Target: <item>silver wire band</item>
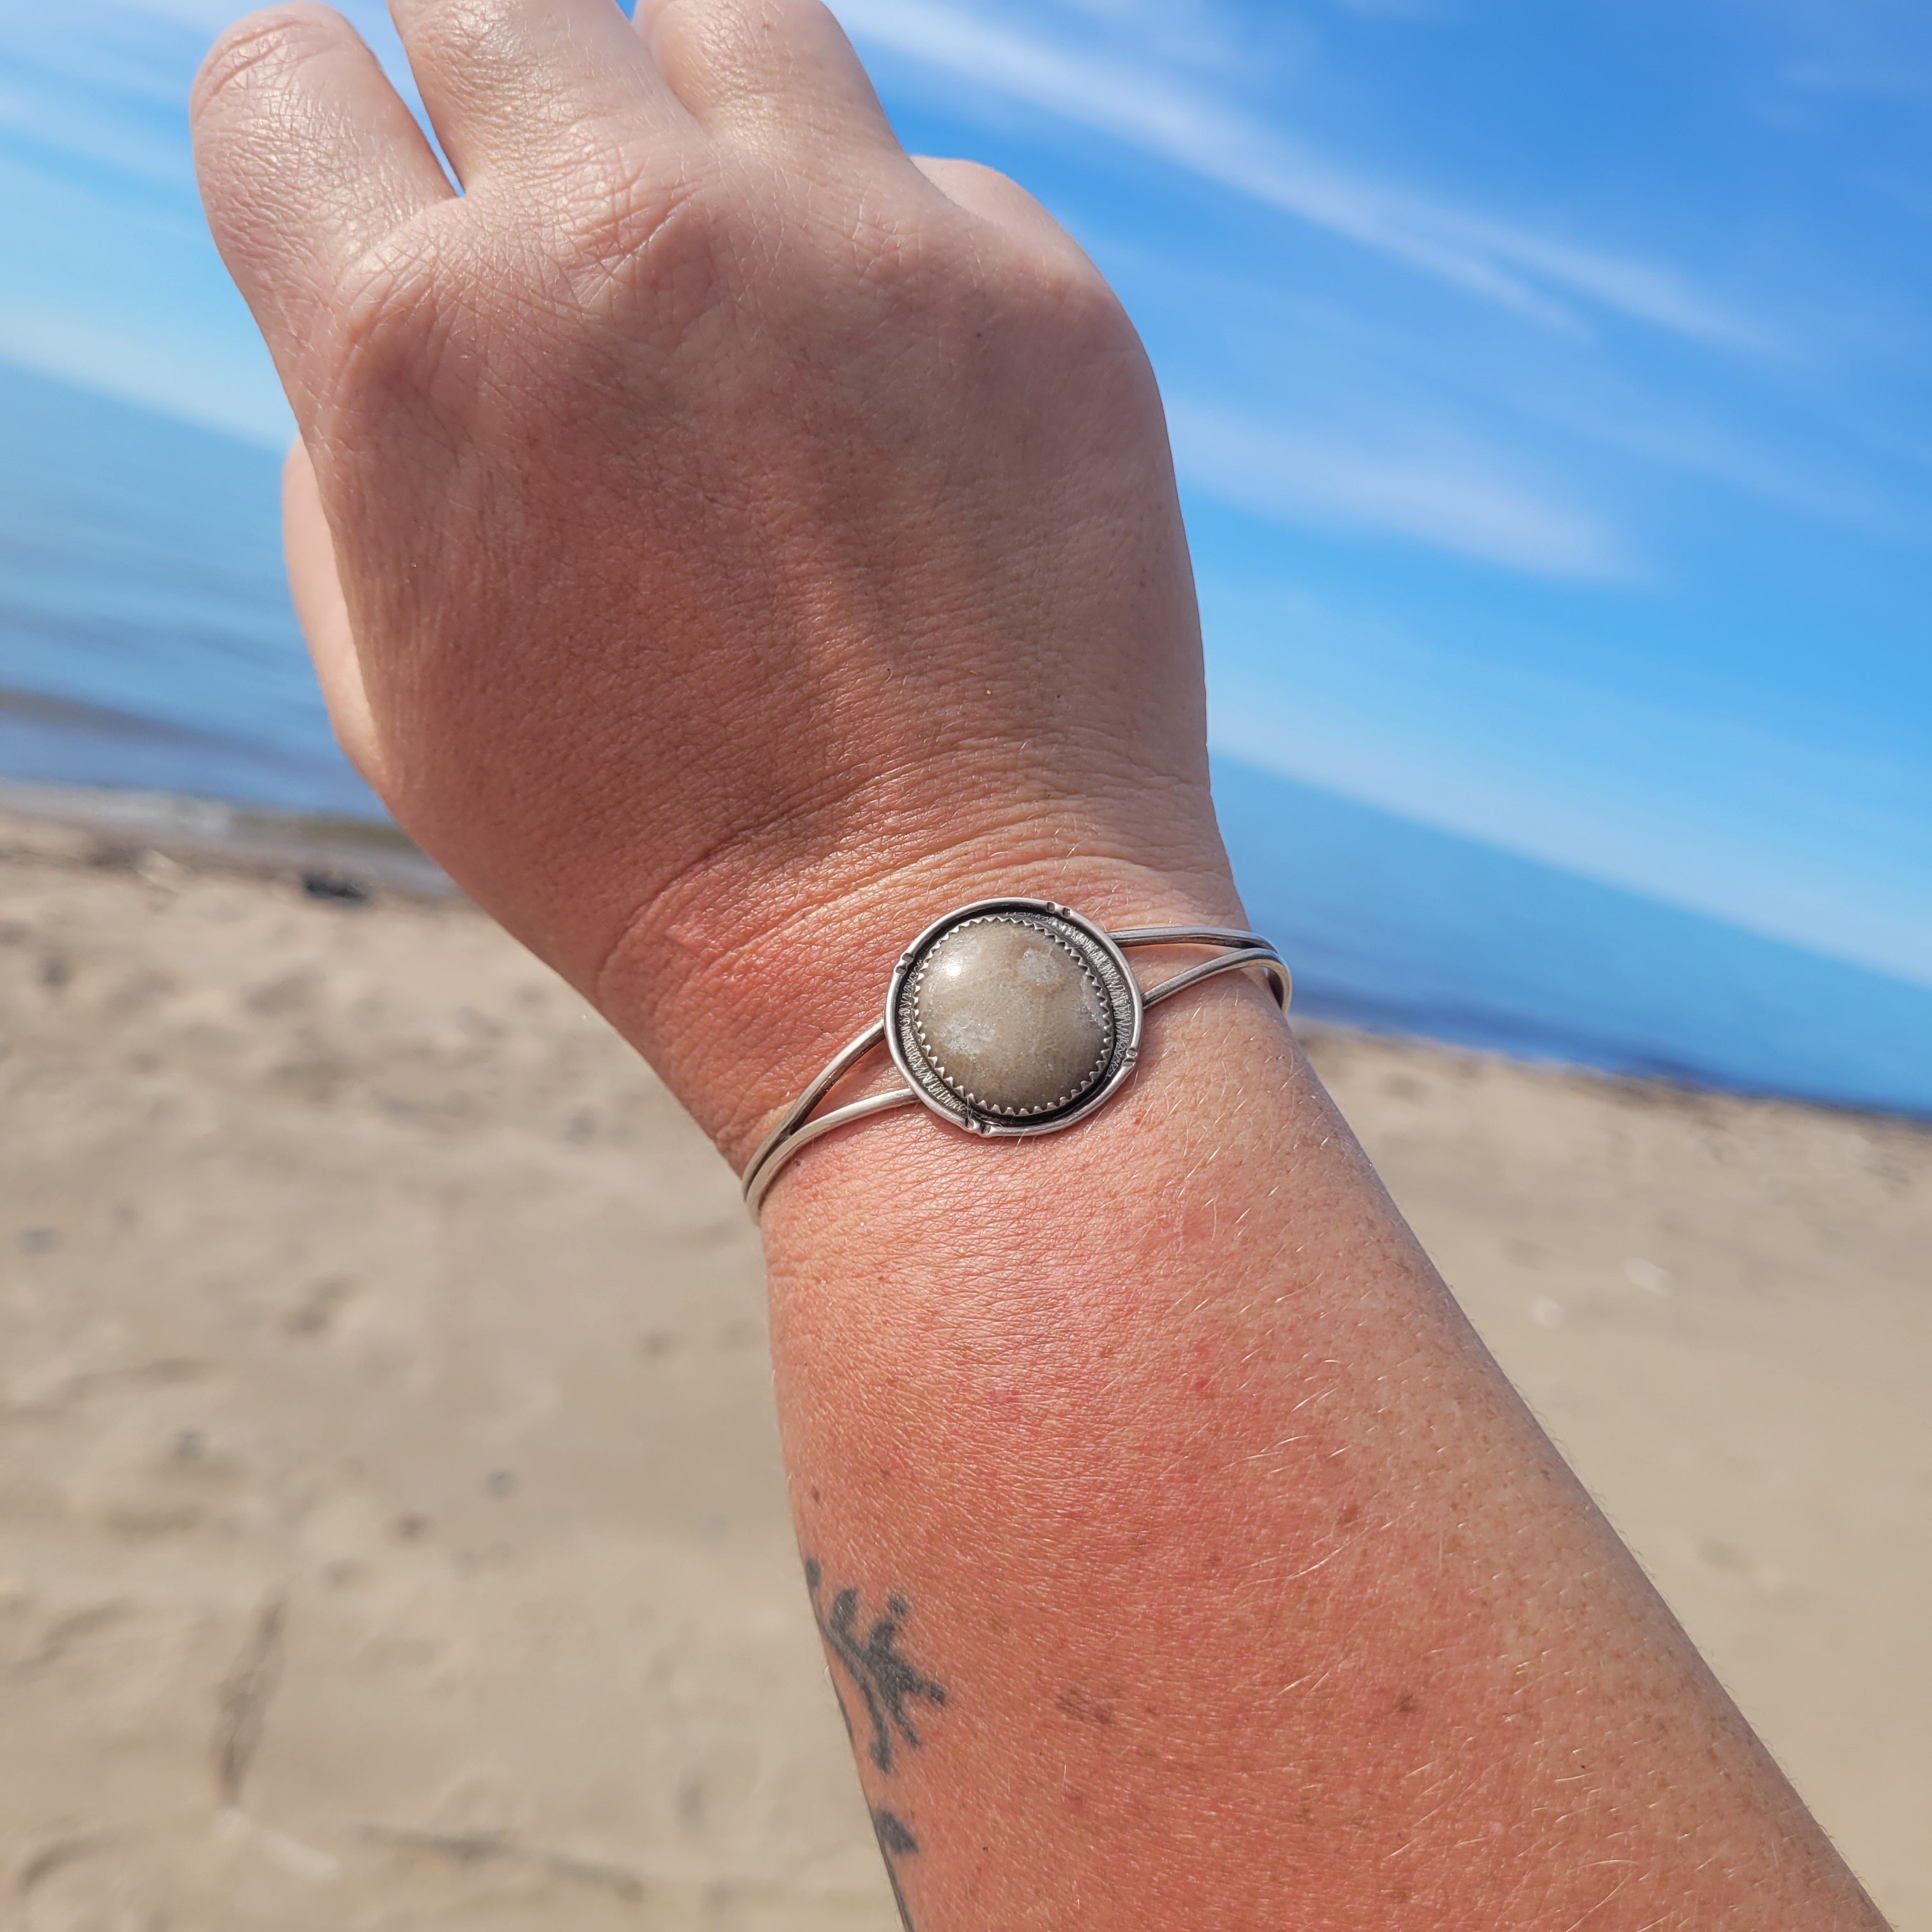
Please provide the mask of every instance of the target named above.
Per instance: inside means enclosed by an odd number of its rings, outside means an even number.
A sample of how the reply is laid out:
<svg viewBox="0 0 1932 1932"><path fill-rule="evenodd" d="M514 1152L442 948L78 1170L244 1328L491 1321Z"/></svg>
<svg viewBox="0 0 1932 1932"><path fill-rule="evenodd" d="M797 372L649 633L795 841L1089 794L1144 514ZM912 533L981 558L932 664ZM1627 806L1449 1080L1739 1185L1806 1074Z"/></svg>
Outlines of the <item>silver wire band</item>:
<svg viewBox="0 0 1932 1932"><path fill-rule="evenodd" d="M887 1019L875 1021L844 1046L786 1110L748 1162L741 1183L743 1197L754 1219L778 1172L806 1145L838 1128L926 1099L910 1084L866 1096L811 1119L816 1106L887 1036ZM1270 941L1254 932L1199 926L1135 928L1097 936L1123 950L1157 946L1202 945L1226 948L1222 954L1172 976L1150 988L1134 988L1136 1005L1146 1010L1222 973L1256 967L1263 972L1278 1006L1285 1014L1292 995L1289 970ZM976 910L969 907L936 923L933 932ZM1138 1047L1137 1032L1121 1072L1130 1069ZM981 1129L980 1132L1047 1131L1043 1128ZM916 944L901 961L902 972L917 950ZM1070 908L1047 908L1072 919Z"/></svg>

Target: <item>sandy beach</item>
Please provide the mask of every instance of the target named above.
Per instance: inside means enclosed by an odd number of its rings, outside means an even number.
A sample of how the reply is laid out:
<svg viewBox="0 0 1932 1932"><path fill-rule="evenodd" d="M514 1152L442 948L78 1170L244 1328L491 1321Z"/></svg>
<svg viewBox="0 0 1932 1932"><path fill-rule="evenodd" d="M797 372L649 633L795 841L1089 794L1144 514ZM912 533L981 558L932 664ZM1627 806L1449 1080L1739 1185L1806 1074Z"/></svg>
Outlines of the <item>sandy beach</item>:
<svg viewBox="0 0 1932 1932"><path fill-rule="evenodd" d="M237 859L222 827L105 830L0 812L0 1924L27 1932L884 1932L896 1924L810 1624L779 1481L757 1246L728 1173L648 1071L568 989L460 901L436 898L395 855L318 863L268 839ZM1932 1131L1907 1123L1678 1091L1414 1045L1311 1030L1314 1060L1471 1316L1900 1932L1932 1932Z"/></svg>

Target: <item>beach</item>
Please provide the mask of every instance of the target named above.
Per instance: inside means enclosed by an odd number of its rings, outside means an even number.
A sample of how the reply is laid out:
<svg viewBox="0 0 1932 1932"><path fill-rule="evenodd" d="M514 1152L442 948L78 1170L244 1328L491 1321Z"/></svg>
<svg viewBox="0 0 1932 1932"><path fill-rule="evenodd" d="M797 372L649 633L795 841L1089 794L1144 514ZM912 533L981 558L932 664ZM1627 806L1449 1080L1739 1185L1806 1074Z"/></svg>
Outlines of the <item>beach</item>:
<svg viewBox="0 0 1932 1932"><path fill-rule="evenodd" d="M14 802L0 814L0 1918L26 1932L334 1932L459 1927L496 1932L886 1932L897 1922L818 1652L783 1504L756 1244L730 1176L652 1074L568 989L393 844L318 848L214 821L86 822ZM1900 1932L1932 1932L1932 1652L1924 1633L1932 1580L1932 1130L1904 1120L1682 1090L1314 1027L1308 1051L1465 1308Z"/></svg>

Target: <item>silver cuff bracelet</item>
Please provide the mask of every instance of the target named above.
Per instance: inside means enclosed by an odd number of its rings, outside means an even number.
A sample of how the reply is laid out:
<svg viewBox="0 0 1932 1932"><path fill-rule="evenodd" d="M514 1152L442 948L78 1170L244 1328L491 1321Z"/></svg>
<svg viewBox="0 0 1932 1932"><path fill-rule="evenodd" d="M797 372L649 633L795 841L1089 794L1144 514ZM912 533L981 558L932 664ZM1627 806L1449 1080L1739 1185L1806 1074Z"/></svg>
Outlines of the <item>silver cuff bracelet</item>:
<svg viewBox="0 0 1932 1932"><path fill-rule="evenodd" d="M1071 908L1038 900L1005 898L980 901L953 910L928 926L899 957L888 988L884 1016L846 1046L788 1108L747 1165L741 1185L754 1216L776 1174L806 1144L835 1129L916 1101L957 1129L988 1137L1028 1137L1058 1131L1086 1118L1118 1092L1137 1063L1144 1010L1222 972L1258 967L1284 1013L1292 996L1290 974L1270 943L1255 933L1204 927L1147 927L1109 934ZM813 1109L883 1039L906 1086L868 1096L812 1119ZM1130 969L1126 950L1139 946L1198 945L1222 952L1144 991Z"/></svg>

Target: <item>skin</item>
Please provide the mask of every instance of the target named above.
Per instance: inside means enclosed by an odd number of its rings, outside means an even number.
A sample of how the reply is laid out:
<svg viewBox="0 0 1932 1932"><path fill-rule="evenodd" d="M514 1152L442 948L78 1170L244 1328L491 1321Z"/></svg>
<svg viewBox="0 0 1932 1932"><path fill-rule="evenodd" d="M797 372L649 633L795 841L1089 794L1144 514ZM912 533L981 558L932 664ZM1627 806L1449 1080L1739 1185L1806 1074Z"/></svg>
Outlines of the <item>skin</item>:
<svg viewBox="0 0 1932 1932"><path fill-rule="evenodd" d="M1028 196L971 164L908 158L838 28L814 0L646 0L634 31L605 0L395 0L394 12L460 197L372 59L334 14L288 5L242 22L211 53L194 103L199 164L213 232L274 352L302 428L286 494L291 578L340 737L400 821L489 911L598 1005L668 1081L736 1166L827 1054L868 1019L906 939L950 906L997 892L1055 898L1106 923L1242 922L1208 796L1197 618L1158 395L1134 332L1091 264ZM1064 1135L989 1145L908 1109L816 1144L781 1178L764 1214L778 1397L807 1576L896 1893L918 1930L1230 1928L1850 1932L1880 1920L1465 1324L1258 988L1225 979L1162 1007L1122 1096Z"/></svg>

